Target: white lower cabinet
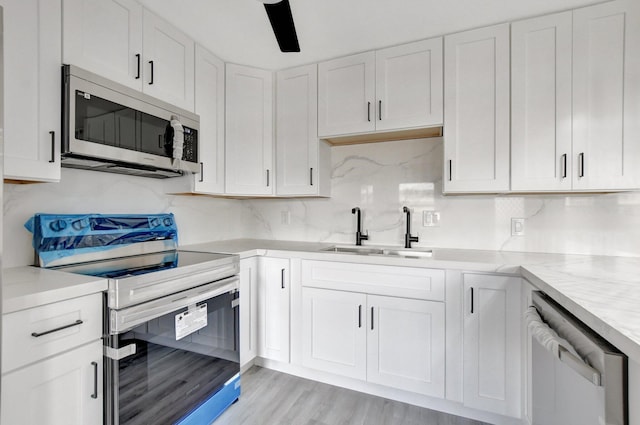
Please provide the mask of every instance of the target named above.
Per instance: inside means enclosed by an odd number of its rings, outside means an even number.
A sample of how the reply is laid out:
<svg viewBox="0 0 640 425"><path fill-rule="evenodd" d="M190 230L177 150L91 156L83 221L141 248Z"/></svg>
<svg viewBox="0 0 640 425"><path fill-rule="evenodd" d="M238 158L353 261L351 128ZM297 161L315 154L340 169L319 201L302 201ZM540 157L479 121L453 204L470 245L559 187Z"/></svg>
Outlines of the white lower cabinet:
<svg viewBox="0 0 640 425"><path fill-rule="evenodd" d="M259 333L258 338L259 355L264 358L288 363L290 359L290 289L289 280L290 268L289 259L281 258L260 257L260 276L258 288Z"/></svg>
<svg viewBox="0 0 640 425"><path fill-rule="evenodd" d="M521 360L522 343L521 336L521 277L474 274L466 273L463 275L464 297L463 364L464 396L463 401L465 406L517 418L521 416L522 369Z"/></svg>
<svg viewBox="0 0 640 425"><path fill-rule="evenodd" d="M387 386L436 397L444 397L444 360L445 356L444 303L305 287L302 291L303 313L303 366Z"/></svg>
<svg viewBox="0 0 640 425"><path fill-rule="evenodd" d="M362 380L366 379L366 320L364 316L366 307L366 294L311 288L302 288L303 312L303 358L302 362L303 366Z"/></svg>
<svg viewBox="0 0 640 425"><path fill-rule="evenodd" d="M1 424L38 425L99 425L103 423L102 385L103 349L102 342L98 340L92 343L6 374L2 378L2 403Z"/></svg>
<svg viewBox="0 0 640 425"><path fill-rule="evenodd" d="M240 260L240 272L239 276L240 282L240 363L241 367L251 362L257 356L258 350L258 319L257 315L258 309L258 257L253 257Z"/></svg>

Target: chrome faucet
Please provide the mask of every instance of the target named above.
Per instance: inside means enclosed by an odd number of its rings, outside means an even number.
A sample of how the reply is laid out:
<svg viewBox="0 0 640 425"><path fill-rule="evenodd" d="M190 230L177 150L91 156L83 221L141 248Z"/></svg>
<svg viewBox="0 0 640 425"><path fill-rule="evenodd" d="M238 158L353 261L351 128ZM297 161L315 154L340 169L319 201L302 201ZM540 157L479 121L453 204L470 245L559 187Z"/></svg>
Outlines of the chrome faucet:
<svg viewBox="0 0 640 425"><path fill-rule="evenodd" d="M356 245L358 246L362 245L362 241L364 240L368 240L368 234L362 234L361 229L361 211L359 207L355 207L351 209L352 214L356 214L357 220L356 241Z"/></svg>
<svg viewBox="0 0 640 425"><path fill-rule="evenodd" d="M418 236L412 236L411 233L411 224L410 211L408 207L404 206L403 208L403 212L406 213L406 225L405 244L405 248L411 248L411 243L414 242L418 242L419 240Z"/></svg>

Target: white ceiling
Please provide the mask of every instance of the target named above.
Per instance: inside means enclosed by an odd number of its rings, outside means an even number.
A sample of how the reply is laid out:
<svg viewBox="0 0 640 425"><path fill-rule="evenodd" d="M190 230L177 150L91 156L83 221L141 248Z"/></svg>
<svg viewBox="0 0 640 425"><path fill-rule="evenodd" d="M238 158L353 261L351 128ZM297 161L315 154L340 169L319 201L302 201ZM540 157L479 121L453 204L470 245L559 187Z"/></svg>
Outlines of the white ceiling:
<svg viewBox="0 0 640 425"><path fill-rule="evenodd" d="M181 29L198 42L226 61L270 69L280 69L327 59L483 26L500 23L601 2L601 0L290 0L293 15L301 48L301 53L280 53L262 3L255 0L140 0L145 6Z"/></svg>

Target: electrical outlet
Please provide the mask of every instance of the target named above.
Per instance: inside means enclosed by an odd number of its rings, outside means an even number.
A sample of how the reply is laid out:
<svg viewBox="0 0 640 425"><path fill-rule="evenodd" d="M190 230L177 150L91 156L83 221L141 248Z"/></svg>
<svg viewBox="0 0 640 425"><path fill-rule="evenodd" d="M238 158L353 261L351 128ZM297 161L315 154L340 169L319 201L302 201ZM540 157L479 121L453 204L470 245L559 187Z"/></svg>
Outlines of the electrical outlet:
<svg viewBox="0 0 640 425"><path fill-rule="evenodd" d="M514 236L524 236L525 234L525 219L523 218L512 218L511 221L511 235Z"/></svg>
<svg viewBox="0 0 640 425"><path fill-rule="evenodd" d="M281 211L281 224L285 225L289 225L291 220L290 217L290 211Z"/></svg>
<svg viewBox="0 0 640 425"><path fill-rule="evenodd" d="M423 211L423 227L432 227L439 226L440 218L440 212L436 211Z"/></svg>

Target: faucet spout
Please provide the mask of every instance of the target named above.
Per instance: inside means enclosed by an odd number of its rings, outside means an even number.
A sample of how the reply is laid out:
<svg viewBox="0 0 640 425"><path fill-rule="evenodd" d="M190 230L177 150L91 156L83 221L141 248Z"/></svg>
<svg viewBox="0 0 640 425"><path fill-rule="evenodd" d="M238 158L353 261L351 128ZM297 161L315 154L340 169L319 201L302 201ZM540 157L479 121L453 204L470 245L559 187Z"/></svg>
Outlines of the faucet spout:
<svg viewBox="0 0 640 425"><path fill-rule="evenodd" d="M403 206L403 211L406 215L406 223L405 244L405 248L411 248L411 244L412 242L416 242L420 241L418 236L412 236L411 233L411 215L410 210L407 206Z"/></svg>
<svg viewBox="0 0 640 425"><path fill-rule="evenodd" d="M356 245L358 246L362 245L362 240L368 240L368 234L363 234L361 230L361 211L359 207L355 207L351 209L352 214L356 214L357 223L356 234Z"/></svg>

